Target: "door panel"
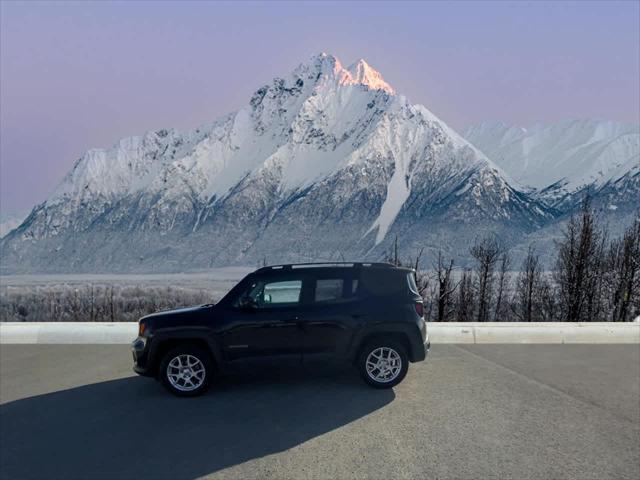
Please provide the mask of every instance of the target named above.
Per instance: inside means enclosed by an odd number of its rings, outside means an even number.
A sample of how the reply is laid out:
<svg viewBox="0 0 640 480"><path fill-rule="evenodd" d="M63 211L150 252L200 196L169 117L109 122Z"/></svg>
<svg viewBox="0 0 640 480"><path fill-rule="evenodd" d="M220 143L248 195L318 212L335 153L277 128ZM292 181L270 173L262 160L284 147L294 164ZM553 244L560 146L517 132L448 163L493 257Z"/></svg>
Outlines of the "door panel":
<svg viewBox="0 0 640 480"><path fill-rule="evenodd" d="M360 315L361 304L353 294L353 280L350 275L340 278L335 276L329 277L319 277L314 283L310 302L300 322L302 332L305 356L326 355L344 356L349 349L355 331L361 327L362 319Z"/></svg>
<svg viewBox="0 0 640 480"><path fill-rule="evenodd" d="M239 296L251 298L250 306L242 306L240 301L230 307L227 324L222 339L224 355L227 361L265 357L283 357L299 356L302 352L302 338L299 322L299 315L304 284L304 277L289 275L266 279L258 279L247 287L247 291Z"/></svg>
<svg viewBox="0 0 640 480"><path fill-rule="evenodd" d="M242 358L268 356L281 356L301 354L301 336L295 308L273 308L242 311L235 314L236 321L228 326L223 342L227 359L231 361Z"/></svg>

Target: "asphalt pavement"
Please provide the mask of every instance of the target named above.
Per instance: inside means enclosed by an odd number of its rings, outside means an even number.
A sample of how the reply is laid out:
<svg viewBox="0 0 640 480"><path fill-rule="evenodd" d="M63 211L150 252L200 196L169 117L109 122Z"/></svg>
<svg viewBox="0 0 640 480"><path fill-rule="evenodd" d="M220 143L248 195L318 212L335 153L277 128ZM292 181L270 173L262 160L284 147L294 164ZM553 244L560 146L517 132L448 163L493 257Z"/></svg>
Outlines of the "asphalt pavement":
<svg viewBox="0 0 640 480"><path fill-rule="evenodd" d="M205 396L189 399L173 398L154 380L133 375L128 347L119 345L0 345L0 477L10 479L191 479L203 477L254 479L308 478L327 479L371 478L504 479L600 479L640 478L640 345L434 345L426 362L411 365L405 381L392 390L374 390L365 385L353 369L340 365L313 365L256 371L221 379Z"/></svg>

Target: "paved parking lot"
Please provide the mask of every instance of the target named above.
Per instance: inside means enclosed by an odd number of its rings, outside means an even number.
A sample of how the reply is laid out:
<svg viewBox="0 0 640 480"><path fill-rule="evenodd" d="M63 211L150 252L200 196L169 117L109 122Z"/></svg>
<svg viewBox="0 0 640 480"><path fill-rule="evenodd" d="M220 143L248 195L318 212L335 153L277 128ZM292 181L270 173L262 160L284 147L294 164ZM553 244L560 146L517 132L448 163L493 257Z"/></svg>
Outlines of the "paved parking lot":
<svg viewBox="0 0 640 480"><path fill-rule="evenodd" d="M0 350L0 475L4 478L144 479L217 477L222 478L453 478L573 478L577 479L640 478L640 346L549 345L434 345L426 363L412 365L405 381L391 392L369 389L352 369L341 366L309 366L239 375L221 380L207 395L193 399L172 398L153 380L132 376L128 346L66 345L1 345Z"/></svg>

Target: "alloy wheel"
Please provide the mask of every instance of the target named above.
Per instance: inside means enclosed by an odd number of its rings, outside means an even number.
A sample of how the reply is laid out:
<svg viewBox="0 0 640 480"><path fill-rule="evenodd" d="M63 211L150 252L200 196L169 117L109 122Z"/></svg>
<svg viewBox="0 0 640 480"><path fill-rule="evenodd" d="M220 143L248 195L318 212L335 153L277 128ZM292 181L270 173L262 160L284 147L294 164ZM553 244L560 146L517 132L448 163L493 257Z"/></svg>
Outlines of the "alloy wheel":
<svg viewBox="0 0 640 480"><path fill-rule="evenodd" d="M400 373L402 369L402 360L398 352L392 348L388 347L380 347L373 350L368 356L366 360L366 369L367 373L372 380L382 383L387 383L393 381Z"/></svg>
<svg viewBox="0 0 640 480"><path fill-rule="evenodd" d="M189 392L197 389L203 384L206 376L206 370L202 361L193 355L185 354L180 354L172 359L168 364L166 374L171 385L178 390L184 392Z"/></svg>

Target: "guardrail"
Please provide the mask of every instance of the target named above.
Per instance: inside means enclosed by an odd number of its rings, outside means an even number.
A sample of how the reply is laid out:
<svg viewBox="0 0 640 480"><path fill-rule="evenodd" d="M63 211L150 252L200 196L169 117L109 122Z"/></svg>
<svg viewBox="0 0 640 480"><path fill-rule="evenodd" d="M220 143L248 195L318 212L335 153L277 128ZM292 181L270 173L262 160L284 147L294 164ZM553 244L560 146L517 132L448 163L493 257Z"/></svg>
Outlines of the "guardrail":
<svg viewBox="0 0 640 480"><path fill-rule="evenodd" d="M512 323L508 322L482 323L435 323L430 322L427 327L431 343L436 344L456 343L477 344L511 343L516 344L596 344L640 344L640 323ZM137 323L133 322L110 323L92 322L5 322L0 324L0 344L128 344L137 336Z"/></svg>

